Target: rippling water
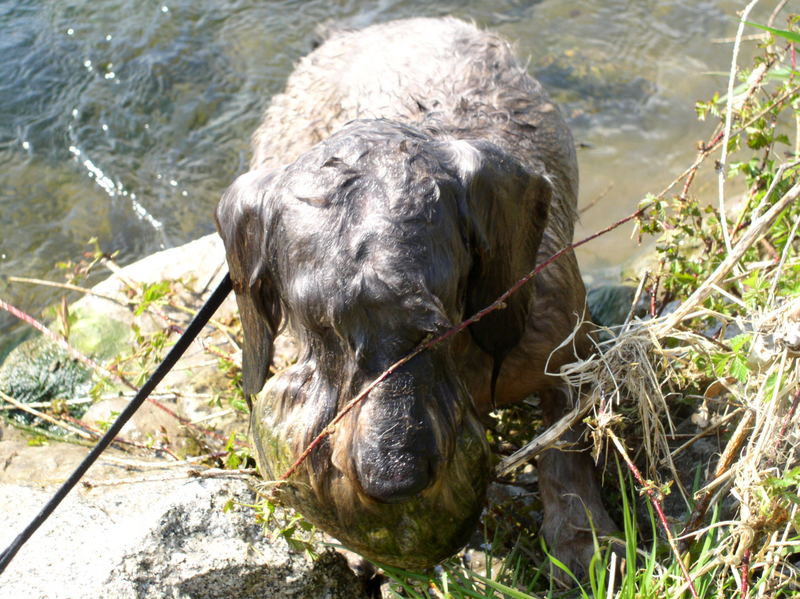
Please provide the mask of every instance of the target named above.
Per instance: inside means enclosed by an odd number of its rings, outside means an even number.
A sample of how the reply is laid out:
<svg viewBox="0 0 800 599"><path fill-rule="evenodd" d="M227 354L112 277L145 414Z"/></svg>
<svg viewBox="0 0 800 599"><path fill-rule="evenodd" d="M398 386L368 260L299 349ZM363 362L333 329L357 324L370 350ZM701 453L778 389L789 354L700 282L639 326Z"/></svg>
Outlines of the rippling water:
<svg viewBox="0 0 800 599"><path fill-rule="evenodd" d="M516 39L519 55L531 57L530 68L562 105L579 142L584 205L608 191L599 204L585 213L581 231L592 231L631 211L643 194L667 182L692 159L694 140L703 138L709 128L694 121L693 102L723 87L722 78L708 73L728 69L730 44L709 41L734 34L740 2L725 0L621 0L452 2L404 1L240 1L184 0L134 3L117 0L0 1L0 273L58 278L56 262L79 258L91 236L106 250L119 250L122 263L213 231L212 211L222 190L247 165L249 137L271 95L279 91L293 63L310 49L317 24L328 21L357 26L408 16L456 14ZM586 270L597 272L619 263L636 251L624 232L595 243L580 256ZM0 284L0 295L35 314L58 296L50 289ZM0 313L0 331L10 334L12 318ZM758 15L765 21L771 6Z"/></svg>

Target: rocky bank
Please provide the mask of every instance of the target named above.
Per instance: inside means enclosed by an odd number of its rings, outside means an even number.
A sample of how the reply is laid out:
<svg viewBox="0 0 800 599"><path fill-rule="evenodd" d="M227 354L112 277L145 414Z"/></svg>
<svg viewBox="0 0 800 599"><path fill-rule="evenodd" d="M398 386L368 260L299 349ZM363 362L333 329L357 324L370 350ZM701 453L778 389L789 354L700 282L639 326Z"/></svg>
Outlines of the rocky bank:
<svg viewBox="0 0 800 599"><path fill-rule="evenodd" d="M236 472L208 478L206 468L170 456L209 452L224 446L230 432L248 430L244 415L208 398L231 385L220 368L213 348L232 350L224 325L206 331L157 390L163 408L147 403L123 432L122 437L152 449L110 450L88 471L84 485L73 491L0 576L0 598L93 599L97 597L136 598L248 599L253 598L356 598L366 596L364 588L342 555L320 545L318 559L310 560L264 530L252 506L256 502L255 477ZM187 306L198 307L225 272L224 253L218 236L210 235L183 246L160 252L117 271L69 308L76 324L69 334L70 343L99 361L141 341L141 336L165 328L165 318L183 325L190 316L171 305L152 306L137 315L130 302L134 290L163 281L172 281L171 294ZM4 523L0 536L3 548L16 536L88 451L87 447L50 440L31 446L30 439L9 425L0 425L0 500ZM119 386L80 417L91 426L100 428L122 409L131 395ZM30 380L31 363L22 347L0 367L0 381ZM44 372L62 372L70 358L55 352ZM231 296L215 318L224 324L235 317L235 304ZM41 394L43 386L54 389L50 381L23 391ZM205 439L199 428L207 429L215 441Z"/></svg>

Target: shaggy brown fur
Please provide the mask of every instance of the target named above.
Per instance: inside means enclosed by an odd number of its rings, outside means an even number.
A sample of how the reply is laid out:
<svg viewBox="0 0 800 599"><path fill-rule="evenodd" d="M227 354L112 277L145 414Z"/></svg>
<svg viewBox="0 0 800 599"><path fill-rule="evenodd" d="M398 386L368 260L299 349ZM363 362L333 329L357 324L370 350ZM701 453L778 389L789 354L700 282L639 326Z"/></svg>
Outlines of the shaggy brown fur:
<svg viewBox="0 0 800 599"><path fill-rule="evenodd" d="M501 38L454 19L413 19L336 34L299 63L282 94L274 97L254 138L251 171L238 179L225 194L216 212L244 325L244 388L249 395L261 391L267 376L274 336L283 322L296 335L301 351L298 363L268 380L252 414L260 466L268 478L277 477L350 399L383 370L429 335L440 333L491 302L540 260L551 255L572 240L578 179L573 140L558 110ZM568 402L557 392L558 379L549 373L588 351L588 331L584 325L571 345L555 350L583 319L585 293L574 256L569 253L511 298L506 308L490 315L453 340L417 357L376 388L306 462L284 495L311 520L365 556L404 567L427 567L456 551L469 535L481 509L489 472L489 453L478 417L495 402L503 406L540 391L547 422L559 417ZM601 531L612 529L592 477L592 465L585 453L548 451L540 461L540 478L545 507L544 532L557 554L573 566L587 561L591 547L585 508Z"/></svg>

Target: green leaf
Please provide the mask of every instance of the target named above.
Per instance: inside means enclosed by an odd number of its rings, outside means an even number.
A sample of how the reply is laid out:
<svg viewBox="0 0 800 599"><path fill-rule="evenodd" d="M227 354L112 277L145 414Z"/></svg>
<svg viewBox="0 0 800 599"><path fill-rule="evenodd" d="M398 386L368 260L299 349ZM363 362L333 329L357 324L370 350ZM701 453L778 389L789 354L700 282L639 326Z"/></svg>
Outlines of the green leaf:
<svg viewBox="0 0 800 599"><path fill-rule="evenodd" d="M242 462L241 458L234 452L228 454L226 461L226 466L230 469L234 470L238 468Z"/></svg>
<svg viewBox="0 0 800 599"><path fill-rule="evenodd" d="M744 384L749 376L749 369L746 360L737 355L730 361L730 370L729 368L730 375L734 377Z"/></svg>
<svg viewBox="0 0 800 599"><path fill-rule="evenodd" d="M783 474L781 478L772 477L767 481L774 489L784 489L793 487L800 484L800 467L796 467Z"/></svg>
<svg viewBox="0 0 800 599"><path fill-rule="evenodd" d="M170 290L170 285L169 281L162 281L152 284L144 284L142 292L142 300L133 313L138 316L145 312L150 305L164 298Z"/></svg>
<svg viewBox="0 0 800 599"><path fill-rule="evenodd" d="M748 346L751 339L751 335L744 333L735 336L729 339L728 342L733 350L735 352L739 352Z"/></svg>
<svg viewBox="0 0 800 599"><path fill-rule="evenodd" d="M800 43L800 33L790 31L786 30L777 29L770 27L750 22L745 23L749 25L769 32L780 37L782 37L794 43Z"/></svg>

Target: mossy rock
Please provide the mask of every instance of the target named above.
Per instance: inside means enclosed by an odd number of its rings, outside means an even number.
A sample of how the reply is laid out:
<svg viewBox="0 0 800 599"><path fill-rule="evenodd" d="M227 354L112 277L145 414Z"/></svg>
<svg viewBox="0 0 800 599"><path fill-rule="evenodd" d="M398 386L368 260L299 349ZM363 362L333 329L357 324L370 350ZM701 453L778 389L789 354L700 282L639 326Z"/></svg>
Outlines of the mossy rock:
<svg viewBox="0 0 800 599"><path fill-rule="evenodd" d="M45 402L60 399L70 399L86 395L91 385L91 369L72 357L56 343L40 335L22 343L11 352L0 367L0 390L23 403ZM30 425L36 424L36 418L22 411L13 411L10 416L20 422ZM70 414L78 418L85 407L70 406Z"/></svg>
<svg viewBox="0 0 800 599"><path fill-rule="evenodd" d="M69 343L80 352L97 360L105 360L121 354L130 344L131 336L131 328L129 324L110 318L104 314L79 308L70 312L70 322Z"/></svg>

